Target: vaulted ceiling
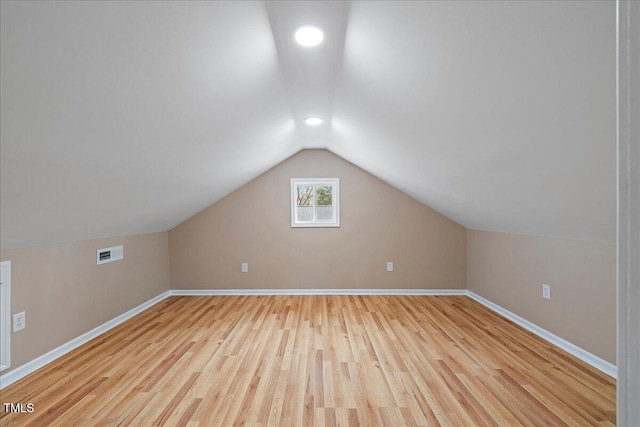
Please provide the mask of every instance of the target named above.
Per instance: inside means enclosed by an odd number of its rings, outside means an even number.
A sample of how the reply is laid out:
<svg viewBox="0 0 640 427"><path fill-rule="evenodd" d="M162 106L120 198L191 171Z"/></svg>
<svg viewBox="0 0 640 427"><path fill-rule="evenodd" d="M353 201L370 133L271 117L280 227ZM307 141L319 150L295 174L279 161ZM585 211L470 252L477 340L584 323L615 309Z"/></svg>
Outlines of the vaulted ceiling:
<svg viewBox="0 0 640 427"><path fill-rule="evenodd" d="M297 2L1 2L0 241L4 249L170 229L303 148L326 148L469 228L598 241L615 240L615 3L610 1L454 2L445 1ZM293 31L302 24L315 24L325 29L325 42L316 48L302 48L293 41ZM312 129L304 124L303 118L319 114L326 122Z"/></svg>

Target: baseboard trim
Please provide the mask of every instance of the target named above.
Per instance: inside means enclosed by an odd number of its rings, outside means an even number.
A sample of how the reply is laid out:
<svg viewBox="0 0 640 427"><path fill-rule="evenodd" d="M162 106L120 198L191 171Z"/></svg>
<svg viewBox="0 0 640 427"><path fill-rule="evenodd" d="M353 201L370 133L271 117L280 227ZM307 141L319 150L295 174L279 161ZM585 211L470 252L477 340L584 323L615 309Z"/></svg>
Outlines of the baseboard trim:
<svg viewBox="0 0 640 427"><path fill-rule="evenodd" d="M43 355L0 376L0 390L14 383L57 359L73 350L97 337L115 327L170 296L171 292L167 291L107 322L48 352Z"/></svg>
<svg viewBox="0 0 640 427"><path fill-rule="evenodd" d="M544 329L525 319L480 296L471 291L467 290L466 295L488 308L549 342L566 351L581 360L610 376L617 379L617 366L612 364L597 356Z"/></svg>
<svg viewBox="0 0 640 427"><path fill-rule="evenodd" d="M230 295L241 296L264 295L407 295L430 296L443 296L466 295L466 289L188 289L175 289L170 291L172 296L217 296Z"/></svg>

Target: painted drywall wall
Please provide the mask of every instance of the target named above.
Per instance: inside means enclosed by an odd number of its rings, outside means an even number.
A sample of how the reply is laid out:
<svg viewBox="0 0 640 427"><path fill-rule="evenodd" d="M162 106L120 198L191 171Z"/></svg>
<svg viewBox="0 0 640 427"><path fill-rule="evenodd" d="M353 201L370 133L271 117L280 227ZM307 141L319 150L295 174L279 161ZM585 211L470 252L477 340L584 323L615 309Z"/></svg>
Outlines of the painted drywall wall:
<svg viewBox="0 0 640 427"><path fill-rule="evenodd" d="M2 261L11 261L11 312L16 313L24 311L26 315L26 328L11 335L11 368L3 372L3 374L40 356L145 302L169 289L169 263L168 232L154 233L2 251L0 257ZM124 244L124 259L100 265L96 264L96 250Z"/></svg>
<svg viewBox="0 0 640 427"><path fill-rule="evenodd" d="M303 150L173 229L169 233L172 289L265 289L288 288L464 288L466 280L466 233L463 227L327 150ZM292 228L290 213L290 178L339 177L341 226L337 228ZM394 272L386 272L386 261L394 261ZM249 263L249 273L241 273L241 262Z"/></svg>
<svg viewBox="0 0 640 427"><path fill-rule="evenodd" d="M467 260L468 289L473 292L611 363L616 364L616 250L614 244L538 237L472 230L467 230L468 251ZM551 300L542 299L542 283L551 285Z"/></svg>

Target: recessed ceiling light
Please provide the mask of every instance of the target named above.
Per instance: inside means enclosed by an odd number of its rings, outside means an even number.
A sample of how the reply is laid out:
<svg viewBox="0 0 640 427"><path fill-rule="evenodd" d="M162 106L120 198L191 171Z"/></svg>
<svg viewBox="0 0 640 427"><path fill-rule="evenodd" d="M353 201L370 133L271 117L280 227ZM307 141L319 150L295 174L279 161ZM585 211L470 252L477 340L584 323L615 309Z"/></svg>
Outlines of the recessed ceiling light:
<svg viewBox="0 0 640 427"><path fill-rule="evenodd" d="M323 41L324 35L323 31L319 27L311 25L305 25L300 27L295 31L294 36L296 41L301 45L306 47L310 47L315 46L319 44Z"/></svg>
<svg viewBox="0 0 640 427"><path fill-rule="evenodd" d="M310 126L315 126L319 125L323 123L323 121L321 118L317 117L309 117L305 119L305 123Z"/></svg>

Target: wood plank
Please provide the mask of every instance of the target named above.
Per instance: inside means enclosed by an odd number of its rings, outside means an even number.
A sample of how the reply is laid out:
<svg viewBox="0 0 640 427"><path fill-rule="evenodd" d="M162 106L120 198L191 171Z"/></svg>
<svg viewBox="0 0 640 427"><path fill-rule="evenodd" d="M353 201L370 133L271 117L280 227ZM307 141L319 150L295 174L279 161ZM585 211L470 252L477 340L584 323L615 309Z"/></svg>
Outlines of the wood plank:
<svg viewBox="0 0 640 427"><path fill-rule="evenodd" d="M616 384L613 379L464 296L205 296L201 297L171 297L2 391L2 403L33 403L34 413L0 412L1 426L57 426L163 425L197 426L236 425L418 426L449 425L615 425Z"/></svg>

